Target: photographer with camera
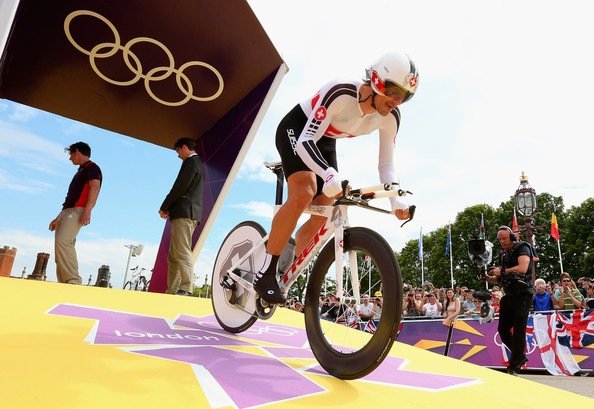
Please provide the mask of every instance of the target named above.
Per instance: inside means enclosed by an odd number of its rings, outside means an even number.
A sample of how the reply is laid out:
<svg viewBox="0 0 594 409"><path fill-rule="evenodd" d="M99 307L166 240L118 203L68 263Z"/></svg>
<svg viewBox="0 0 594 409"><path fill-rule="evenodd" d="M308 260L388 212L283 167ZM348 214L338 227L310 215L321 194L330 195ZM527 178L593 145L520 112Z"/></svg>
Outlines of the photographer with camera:
<svg viewBox="0 0 594 409"><path fill-rule="evenodd" d="M486 280L491 283L495 283L503 287L505 294L500 301L500 307L498 327L499 334L503 342L511 352L507 372L513 375L517 374L521 368L527 361L525 354L526 342L526 329L529 312L532 303L534 290L528 275L531 266L533 255L533 250L529 243L518 241L514 232L508 226L501 226L497 233L497 238L501 248L499 259L499 267L489 269Z"/></svg>
<svg viewBox="0 0 594 409"><path fill-rule="evenodd" d="M560 277L560 282L561 286L555 291L554 296L556 303L556 308L560 310L571 310L580 309L582 306L583 296L577 288L568 272L563 272Z"/></svg>

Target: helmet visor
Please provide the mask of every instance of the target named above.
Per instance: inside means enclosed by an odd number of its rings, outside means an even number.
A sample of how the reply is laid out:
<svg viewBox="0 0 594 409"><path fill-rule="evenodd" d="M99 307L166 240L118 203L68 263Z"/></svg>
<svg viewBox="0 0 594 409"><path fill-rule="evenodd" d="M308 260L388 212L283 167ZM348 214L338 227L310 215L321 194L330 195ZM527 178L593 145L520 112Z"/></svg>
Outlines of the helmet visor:
<svg viewBox="0 0 594 409"><path fill-rule="evenodd" d="M391 81L387 80L384 85L384 91L383 93L385 96L401 100L403 103L411 98L413 94Z"/></svg>

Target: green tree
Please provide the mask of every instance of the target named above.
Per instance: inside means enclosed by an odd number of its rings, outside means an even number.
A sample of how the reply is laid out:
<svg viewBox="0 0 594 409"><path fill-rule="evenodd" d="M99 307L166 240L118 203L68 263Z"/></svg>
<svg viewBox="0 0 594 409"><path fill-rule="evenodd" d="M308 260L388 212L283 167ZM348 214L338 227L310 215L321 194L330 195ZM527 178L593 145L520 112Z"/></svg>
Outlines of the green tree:
<svg viewBox="0 0 594 409"><path fill-rule="evenodd" d="M594 276L594 199L591 198L565 212L563 198L546 193L537 195L538 207L531 222L534 245L540 259L535 264L535 275L546 280L557 280L560 274L558 249L556 240L550 238L551 214L555 212L561 233L561 244L564 270L568 272L576 279L581 276ZM457 286L463 285L475 289L484 288L483 273L470 259L468 252L468 240L478 237L480 233L481 219L484 220L484 229L485 239L493 243L493 255L492 266L497 263L499 251L497 240L497 231L501 225L513 226L515 197L511 196L496 208L483 204L473 205L459 212L451 226L452 236L453 273ZM447 231L447 224L423 235L423 255L424 277L438 287L450 287L450 259L445 254ZM419 239L409 241L397 255L405 283L418 287L421 283L421 263L419 257ZM521 240L527 240L526 220L522 215L516 214Z"/></svg>
<svg viewBox="0 0 594 409"><path fill-rule="evenodd" d="M560 242L562 253L562 258L564 270L570 273L574 279L584 276L594 277L594 198L589 198L580 205L575 207L570 208L565 217L558 221L560 233Z"/></svg>

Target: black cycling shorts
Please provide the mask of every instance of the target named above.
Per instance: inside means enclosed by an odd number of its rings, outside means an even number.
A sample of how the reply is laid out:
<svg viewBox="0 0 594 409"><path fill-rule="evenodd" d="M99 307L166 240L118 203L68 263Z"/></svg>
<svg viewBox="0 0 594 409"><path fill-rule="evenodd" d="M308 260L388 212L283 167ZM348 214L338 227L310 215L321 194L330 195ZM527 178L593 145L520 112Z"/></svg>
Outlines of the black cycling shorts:
<svg viewBox="0 0 594 409"><path fill-rule="evenodd" d="M312 171L301 159L296 152L297 139L301 134L304 127L307 121L306 115L298 104L282 119L277 128L276 135L276 146L282 161L285 177L288 178L292 174L299 171ZM322 137L316 144L322 156L330 166L338 171L336 151L336 140L328 137ZM317 195L321 194L324 182L321 177L317 176Z"/></svg>

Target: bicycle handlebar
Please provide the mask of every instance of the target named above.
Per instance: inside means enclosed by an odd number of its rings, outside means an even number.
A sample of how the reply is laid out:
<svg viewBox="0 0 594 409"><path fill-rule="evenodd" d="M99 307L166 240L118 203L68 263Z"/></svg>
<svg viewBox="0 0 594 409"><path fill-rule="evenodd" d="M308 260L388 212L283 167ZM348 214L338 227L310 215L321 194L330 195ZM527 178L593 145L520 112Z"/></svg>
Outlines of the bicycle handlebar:
<svg viewBox="0 0 594 409"><path fill-rule="evenodd" d="M381 192L395 192L395 186L398 186L398 183L394 182L392 184L388 183L380 185L377 185L355 189L350 190L351 195L362 195ZM390 195L393 196L397 194L391 193ZM348 183L348 181L343 181L343 183L346 182ZM400 196L400 194L397 195Z"/></svg>
<svg viewBox="0 0 594 409"><path fill-rule="evenodd" d="M334 205L355 205L379 212L391 214L393 212L387 210L369 205L368 202L373 199L391 197L399 197L412 194L412 192L398 188L399 184L395 182L354 189L349 189L348 180L341 181L342 189L342 195L336 199ZM277 175L277 204L282 204L283 168L282 162L264 162L265 166ZM408 207L409 213L409 218L402 223L401 227L413 219L417 207L413 205Z"/></svg>
<svg viewBox="0 0 594 409"><path fill-rule="evenodd" d="M355 189L349 189L348 180L342 180L342 195L336 200L335 205L353 205L384 213L393 213L390 211L375 207L368 204L369 201L373 199L393 197L400 197L408 195L412 195L412 192L395 187L400 185L397 183L388 183L381 185L377 185ZM416 209L415 204L408 207L409 213L409 218L404 221L401 225L402 227L413 219Z"/></svg>

